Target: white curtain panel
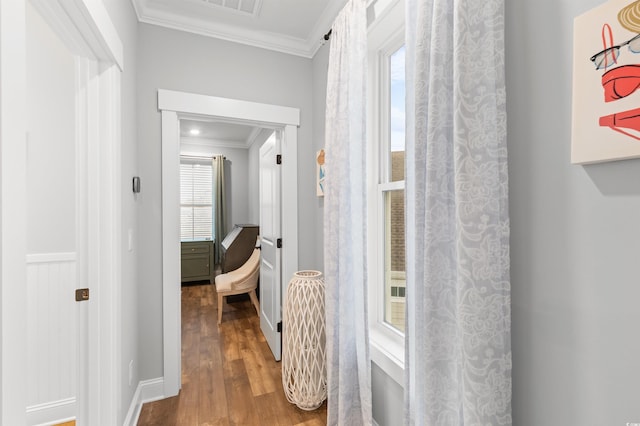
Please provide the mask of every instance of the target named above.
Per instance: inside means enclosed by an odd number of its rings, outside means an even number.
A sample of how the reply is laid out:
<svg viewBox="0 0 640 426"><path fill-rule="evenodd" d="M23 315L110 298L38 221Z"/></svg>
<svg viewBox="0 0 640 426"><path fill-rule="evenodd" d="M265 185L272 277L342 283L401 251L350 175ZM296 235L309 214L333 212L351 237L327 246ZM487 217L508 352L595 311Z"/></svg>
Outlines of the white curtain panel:
<svg viewBox="0 0 640 426"><path fill-rule="evenodd" d="M511 425L511 367L508 190L504 57L504 0L406 0L407 113L406 178L407 215L407 321L405 373L405 423L412 425Z"/></svg>
<svg viewBox="0 0 640 426"><path fill-rule="evenodd" d="M366 63L366 0L350 0L338 16L332 28L327 86L325 159L326 173L324 212L326 334L327 356L328 414L327 425L371 425L371 382L367 314L366 267L365 244L366 226L365 103Z"/></svg>

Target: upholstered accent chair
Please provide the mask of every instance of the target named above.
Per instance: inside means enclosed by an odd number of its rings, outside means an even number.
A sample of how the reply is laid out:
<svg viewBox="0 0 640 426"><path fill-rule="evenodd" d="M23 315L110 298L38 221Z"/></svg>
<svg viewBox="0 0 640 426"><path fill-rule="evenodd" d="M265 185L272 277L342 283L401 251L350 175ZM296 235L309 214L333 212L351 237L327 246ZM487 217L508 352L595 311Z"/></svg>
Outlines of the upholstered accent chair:
<svg viewBox="0 0 640 426"><path fill-rule="evenodd" d="M225 296L235 295L248 293L251 300L259 316L260 314L260 309L258 300L255 292L260 274L260 248L255 248L247 261L237 269L217 276L215 278L215 285L218 298L218 324L221 324Z"/></svg>

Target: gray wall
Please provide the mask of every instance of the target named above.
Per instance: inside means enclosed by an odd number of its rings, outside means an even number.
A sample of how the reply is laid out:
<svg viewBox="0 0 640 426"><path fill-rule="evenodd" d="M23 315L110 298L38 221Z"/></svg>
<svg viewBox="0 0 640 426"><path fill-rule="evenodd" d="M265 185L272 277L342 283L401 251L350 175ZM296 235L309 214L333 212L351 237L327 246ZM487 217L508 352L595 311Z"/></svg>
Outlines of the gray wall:
<svg viewBox="0 0 640 426"><path fill-rule="evenodd" d="M139 24L138 69L139 168L144 188L140 200L140 237L145 243L139 259L140 276L139 295L140 347L142 363L140 376L142 380L163 376L162 363L161 198L161 157L160 116L157 109L157 89L162 88L299 108L302 113L298 136L299 188L299 268L307 268L315 262L315 212L310 209L313 196L313 170L307 165L314 160L311 139L312 121L311 60L205 37L144 24Z"/></svg>
<svg viewBox="0 0 640 426"><path fill-rule="evenodd" d="M327 42L318 50L313 59L313 153L325 148L325 116L327 80L330 43ZM315 243L317 256L315 268L321 271L324 271L323 213L324 201L324 197L316 197L314 201L314 207L318 213L316 218L315 231L316 229ZM315 177L315 163L314 165L314 179Z"/></svg>
<svg viewBox="0 0 640 426"><path fill-rule="evenodd" d="M372 361L371 368L372 400L372 414L375 421L379 426L394 426L403 424L404 390L402 386L396 382Z"/></svg>
<svg viewBox="0 0 640 426"><path fill-rule="evenodd" d="M573 18L603 2L599 0L512 0L505 3L507 16L506 37L508 132L510 183L513 380L513 424L520 426L549 426L575 424L588 426L619 425L640 421L640 340L638 336L640 292L638 262L640 251L640 159L586 166L570 165Z"/></svg>
<svg viewBox="0 0 640 426"><path fill-rule="evenodd" d="M132 177L138 175L138 145L136 103L137 65L137 18L130 2L119 0L102 0L105 6L124 46L124 70L121 81L122 87L121 95L122 109L121 125L122 129L121 162L121 192L122 214L121 218L122 230L122 255L121 262L122 270L121 285L122 291L121 296L119 325L121 333L121 348L120 367L121 371L118 407L118 424L122 424L140 379L139 337L137 288L140 281L138 275L138 257L140 250L144 250L146 243L142 244L138 231L138 213L139 201L133 193L131 187ZM129 364L133 360L133 372L131 384L129 386ZM133 240L132 250L128 251L128 238L130 232ZM145 190L145 181L142 179L142 189Z"/></svg>

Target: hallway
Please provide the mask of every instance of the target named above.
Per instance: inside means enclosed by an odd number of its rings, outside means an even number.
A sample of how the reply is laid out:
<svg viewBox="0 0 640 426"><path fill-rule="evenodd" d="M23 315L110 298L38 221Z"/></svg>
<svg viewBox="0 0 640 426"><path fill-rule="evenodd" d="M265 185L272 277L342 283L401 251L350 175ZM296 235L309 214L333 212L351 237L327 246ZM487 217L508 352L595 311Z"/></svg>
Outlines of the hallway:
<svg viewBox="0 0 640 426"><path fill-rule="evenodd" d="M144 404L138 422L138 426L253 425L279 425L283 426L302 425L313 426L326 425L326 402L316 411L306 412L287 402L281 383L281 363L275 362L259 328L259 319L248 299L225 305L222 325L216 326L217 311L215 290L211 284L182 286L182 389L178 396L155 402Z"/></svg>

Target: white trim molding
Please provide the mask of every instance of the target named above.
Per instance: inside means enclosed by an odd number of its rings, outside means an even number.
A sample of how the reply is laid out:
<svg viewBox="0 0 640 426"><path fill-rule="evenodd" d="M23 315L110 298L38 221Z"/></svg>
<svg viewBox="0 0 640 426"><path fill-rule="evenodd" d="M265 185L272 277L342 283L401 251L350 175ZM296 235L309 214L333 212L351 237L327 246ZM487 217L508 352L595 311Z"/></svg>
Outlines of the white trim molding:
<svg viewBox="0 0 640 426"><path fill-rule="evenodd" d="M243 149L247 149L251 146L244 142L231 140L213 139L206 138L190 137L181 137L180 139L182 144L194 146L202 146L220 148Z"/></svg>
<svg viewBox="0 0 640 426"><path fill-rule="evenodd" d="M160 400L165 398L164 391L164 378L157 378L139 382L135 392L128 411L123 423L124 426L136 426L138 422L142 407L144 403Z"/></svg>
<svg viewBox="0 0 640 426"><path fill-rule="evenodd" d="M384 158L390 152L389 141L385 135L389 135L390 125L388 121L390 104L388 89L389 74L388 57L403 45L404 13L404 3L398 0L376 0L369 5L373 8L374 21L368 26L368 76L367 89L369 94L368 101L368 126L367 130L370 146L375 148L368 150L368 235L368 259L370 352L372 361L397 383L403 387L404 377L404 334L386 323L385 270L385 246L382 242L386 225L385 194L393 190L404 189L404 181L391 181L388 166L390 158Z"/></svg>
<svg viewBox="0 0 640 426"><path fill-rule="evenodd" d="M0 390L0 425L20 425L26 422L27 391L24 376L27 366L27 347L25 314L27 293L25 260L26 252L26 148L26 53L24 48L26 41L26 9L24 1L0 0L0 124L0 237L0 375L2 379Z"/></svg>
<svg viewBox="0 0 640 426"><path fill-rule="evenodd" d="M282 150L282 177L286 184L282 189L282 204L283 218L282 237L285 242L282 251L282 265L283 277L290 277L298 268L297 163L297 128L300 122L300 110L295 108L182 92L159 89L158 94L158 107L161 113L162 125L162 264L163 307L164 395L168 397L177 395L181 385L180 282L179 193L180 117L192 114L214 117L218 121L258 125L266 128L282 130L283 137Z"/></svg>
<svg viewBox="0 0 640 426"><path fill-rule="evenodd" d="M76 398L67 398L62 400L45 403L27 407L26 411L27 415L27 425L51 425L75 420L76 406Z"/></svg>
<svg viewBox="0 0 640 426"><path fill-rule="evenodd" d="M211 116L231 122L249 122L280 127L288 124L298 126L300 122L300 111L296 108L233 99L162 89L158 89L158 109L162 111L172 111L182 114L191 114Z"/></svg>
<svg viewBox="0 0 640 426"><path fill-rule="evenodd" d="M72 47L75 54L83 56L91 55L96 61L117 65L120 71L124 70L124 49L121 41L105 7L101 1L81 0L72 1L30 0L33 5L37 8L56 32ZM84 40L78 40L75 35L75 27L84 36Z"/></svg>
<svg viewBox="0 0 640 426"><path fill-rule="evenodd" d="M163 362L164 392L168 397L177 395L181 387L181 322L180 289L180 267L179 263L180 251L179 221L180 216L179 189L179 120L176 111L163 110L161 114L162 128L162 252L163 262L162 266L163 308Z"/></svg>
<svg viewBox="0 0 640 426"><path fill-rule="evenodd" d="M26 263L29 264L42 263L63 262L76 261L77 256L75 252L61 252L57 253L51 253L31 254L27 254L26 259Z"/></svg>
<svg viewBox="0 0 640 426"><path fill-rule="evenodd" d="M102 2L95 0L30 0L34 6L75 56L78 63L90 64L79 68L78 80L85 85L83 89L76 88L76 99L89 107L84 111L76 110L76 120L84 122L75 129L84 131L82 144L99 147L93 164L99 166L90 170L86 191L95 197L89 198L87 207L90 229L95 229L97 243L78 250L77 262L88 262L90 272L99 271L91 277L101 307L90 309L91 317L84 325L91 341L78 373L87 384L76 401L76 418L79 424L116 424L118 385L121 367L117 364L120 345L117 309L121 276L119 239L120 233L120 164L118 155L121 138L119 118L121 114L120 89L120 73L123 68L123 46ZM26 5L28 0L0 0L0 134L0 274L0 375L2 379L0 391L0 424L21 425L27 422L27 395L24 373L28 367L26 321L27 280L26 259L36 263L47 261L37 254L28 259L26 251L26 129Z"/></svg>
<svg viewBox="0 0 640 426"><path fill-rule="evenodd" d="M327 0L327 5L306 38L295 37L285 34L230 25L195 17L191 17L177 13L168 12L146 0L132 0L139 22L192 33L265 49L308 58L312 58L324 42L323 36L330 28L335 18L346 2L346 0Z"/></svg>
<svg viewBox="0 0 640 426"><path fill-rule="evenodd" d="M371 360L399 385L404 388L404 352L400 350L396 342L391 340L384 334L372 329L370 332L370 350Z"/></svg>

